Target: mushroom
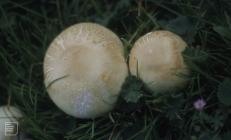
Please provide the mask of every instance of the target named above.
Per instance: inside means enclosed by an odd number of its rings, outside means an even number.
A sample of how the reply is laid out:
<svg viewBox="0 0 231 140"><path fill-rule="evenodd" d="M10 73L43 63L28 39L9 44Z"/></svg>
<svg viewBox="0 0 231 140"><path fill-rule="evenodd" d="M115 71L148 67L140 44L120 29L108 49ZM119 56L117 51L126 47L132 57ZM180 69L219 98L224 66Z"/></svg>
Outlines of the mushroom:
<svg viewBox="0 0 231 140"><path fill-rule="evenodd" d="M44 61L44 82L50 97L57 106L66 113L72 116L80 118L94 118L102 115L112 110L116 102L123 83L128 74L128 69L125 61L123 44L117 36L110 30L100 25L93 23L79 23L68 28L59 34L50 45L46 53Z"/></svg>
<svg viewBox="0 0 231 140"><path fill-rule="evenodd" d="M17 138L19 133L18 134L19 130L18 129L20 125L19 123L19 119L23 116L21 111L15 107L11 106L1 106L0 109L0 140L12 140Z"/></svg>
<svg viewBox="0 0 231 140"><path fill-rule="evenodd" d="M161 31L156 31L148 33L138 39L135 43L130 53L129 66L131 74L138 77L146 84L148 88L157 93L176 91L184 87L187 82L186 75L189 75L190 71L184 61L182 54L187 45L183 39L179 36L169 31L159 30Z"/></svg>

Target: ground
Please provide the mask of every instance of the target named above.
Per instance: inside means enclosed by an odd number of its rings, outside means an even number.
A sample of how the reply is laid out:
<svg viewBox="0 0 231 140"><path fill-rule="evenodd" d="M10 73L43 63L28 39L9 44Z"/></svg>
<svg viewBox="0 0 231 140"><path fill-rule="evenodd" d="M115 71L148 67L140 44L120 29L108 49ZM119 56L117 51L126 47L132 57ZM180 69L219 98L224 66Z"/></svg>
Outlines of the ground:
<svg viewBox="0 0 231 140"><path fill-rule="evenodd" d="M0 105L10 104L16 106L21 109L25 116L21 123L23 131L31 138L35 140L86 140L91 139L102 140L106 139L113 140L218 140L231 140L231 111L230 107L231 103L231 16L231 1L227 0L121 0L114 1L104 0L68 0L64 1L60 0L0 0ZM163 29L171 31L181 36L187 43L189 47L184 51L183 55L192 72L187 87L177 93L163 94L156 94L146 89L145 85L139 79L132 77L128 77L121 92L121 96L115 109L108 114L93 120L76 119L63 113L50 99L43 84L43 73L42 66L45 53L52 40L64 29L69 26L81 22L95 22L107 27L117 34L124 44L126 59L134 43L138 38L148 32ZM193 105L197 103L201 103L201 101L207 104L203 108Z"/></svg>

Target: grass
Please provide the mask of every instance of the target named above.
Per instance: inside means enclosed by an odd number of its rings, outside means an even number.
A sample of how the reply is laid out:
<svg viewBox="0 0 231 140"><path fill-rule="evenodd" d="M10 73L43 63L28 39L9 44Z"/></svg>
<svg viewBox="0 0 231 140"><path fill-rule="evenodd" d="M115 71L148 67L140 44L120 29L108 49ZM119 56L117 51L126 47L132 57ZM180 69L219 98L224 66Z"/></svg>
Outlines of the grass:
<svg viewBox="0 0 231 140"><path fill-rule="evenodd" d="M231 2L227 0L171 0L167 1L161 0L119 0L115 1L77 0L68 0L64 1L58 0L17 0L0 0L0 67L0 105L8 104L8 98L11 97L11 104L20 108L25 114L25 118L23 122L23 131L35 140L86 140L91 139L102 140L106 139L113 140L217 140L231 140L230 102L231 84L230 80L231 74ZM153 30L166 29L174 32L183 37L190 47L184 53L185 60L191 68L192 72L188 86L181 91L167 95L158 95L152 92L148 91L140 80L133 77L128 77L121 92L121 96L116 107L112 112L94 120L83 120L74 118L65 114L54 105L48 96L43 83L43 76L42 65L44 56L47 48L54 37L64 29L69 26L76 23L85 21L96 22L109 28L119 36L125 45L125 51L127 56L134 42L142 35ZM193 107L193 103L200 98L206 99L207 105L203 111L198 111Z"/></svg>

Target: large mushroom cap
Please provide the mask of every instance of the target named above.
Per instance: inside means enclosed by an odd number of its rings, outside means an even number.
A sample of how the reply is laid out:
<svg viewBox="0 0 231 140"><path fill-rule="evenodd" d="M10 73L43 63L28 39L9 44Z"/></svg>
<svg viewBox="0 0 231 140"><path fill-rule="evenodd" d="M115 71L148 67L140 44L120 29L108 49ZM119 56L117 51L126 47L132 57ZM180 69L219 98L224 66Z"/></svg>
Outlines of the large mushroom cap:
<svg viewBox="0 0 231 140"><path fill-rule="evenodd" d="M127 66L124 57L124 49L122 43L116 35L108 29L100 25L92 23L82 23L71 26L58 35L50 45L46 53L44 63L44 69L45 83L48 93L55 104L65 112L70 115L81 118L94 118L103 114L111 110L115 103L122 85L128 73Z"/></svg>
<svg viewBox="0 0 231 140"><path fill-rule="evenodd" d="M174 91L178 89L183 87L187 81L184 76L189 74L189 71L183 59L182 52L186 47L187 45L179 36L171 32L167 31L154 31L156 32L151 32L141 37L135 42L134 46L131 51L130 56L129 64L130 70L132 75L139 76L143 82L147 84L150 89L156 92L161 92Z"/></svg>

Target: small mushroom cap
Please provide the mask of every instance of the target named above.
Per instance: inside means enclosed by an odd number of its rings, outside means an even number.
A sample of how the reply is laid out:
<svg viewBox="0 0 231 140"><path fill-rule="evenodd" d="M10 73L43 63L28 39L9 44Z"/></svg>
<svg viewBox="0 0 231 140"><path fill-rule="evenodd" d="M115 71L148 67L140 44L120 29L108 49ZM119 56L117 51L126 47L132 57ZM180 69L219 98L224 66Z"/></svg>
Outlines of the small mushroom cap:
<svg viewBox="0 0 231 140"><path fill-rule="evenodd" d="M146 34L138 39L135 43L130 53L129 66L131 74L137 76L152 90L157 93L162 92L174 91L184 87L187 82L185 75L189 75L189 70L184 61L182 54L187 45L182 39L182 38L175 34L171 32L167 31L157 31L151 32Z"/></svg>
<svg viewBox="0 0 231 140"><path fill-rule="evenodd" d="M17 123L18 123L18 119L22 118L23 116L21 111L15 107L11 106L1 106L0 109L0 140L10 140L14 138L15 137L6 136L5 133L5 124L8 123L12 123L10 122ZM15 131L16 130L16 126L14 126ZM20 127L20 124L19 125Z"/></svg>
<svg viewBox="0 0 231 140"><path fill-rule="evenodd" d="M46 53L44 61L44 75L45 79L44 81L48 92L51 98L58 107L68 114L80 118L95 118L113 109L122 85L128 74L128 69L124 57L124 50L123 45L119 38L110 30L100 25L93 23L79 23L68 28L58 35L50 45Z"/></svg>

